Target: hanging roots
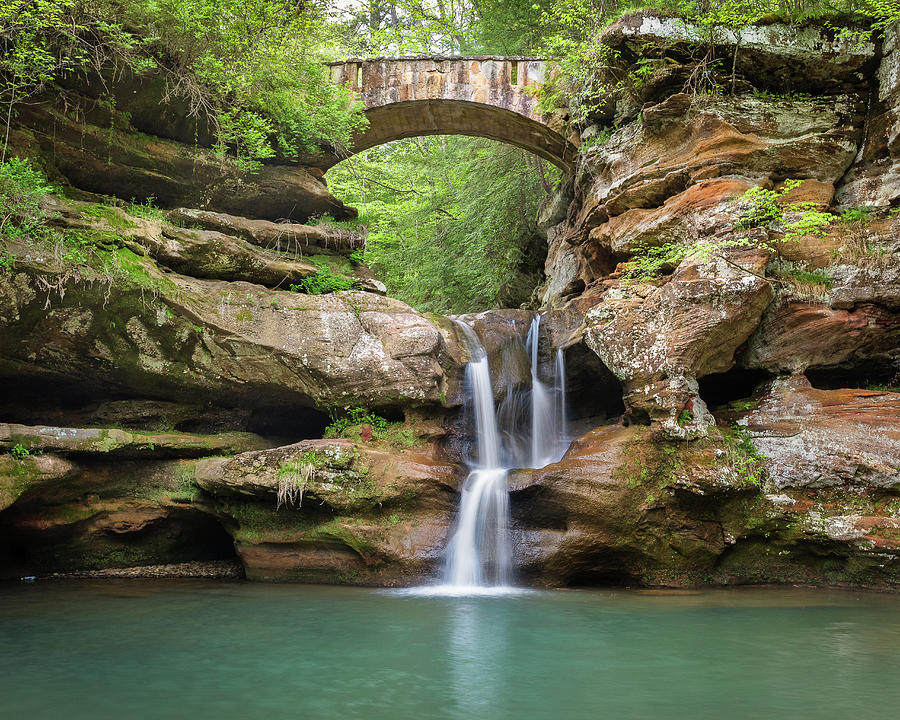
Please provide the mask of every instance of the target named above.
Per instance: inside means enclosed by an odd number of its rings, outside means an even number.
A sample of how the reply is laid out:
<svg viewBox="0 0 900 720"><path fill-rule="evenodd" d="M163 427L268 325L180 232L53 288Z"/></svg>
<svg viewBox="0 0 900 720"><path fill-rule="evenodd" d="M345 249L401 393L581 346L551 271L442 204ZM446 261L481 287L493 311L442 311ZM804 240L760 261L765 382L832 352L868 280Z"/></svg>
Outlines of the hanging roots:
<svg viewBox="0 0 900 720"><path fill-rule="evenodd" d="M286 473L279 472L276 510L285 505L300 507L302 504L303 494L316 467L310 463L302 463L288 468Z"/></svg>

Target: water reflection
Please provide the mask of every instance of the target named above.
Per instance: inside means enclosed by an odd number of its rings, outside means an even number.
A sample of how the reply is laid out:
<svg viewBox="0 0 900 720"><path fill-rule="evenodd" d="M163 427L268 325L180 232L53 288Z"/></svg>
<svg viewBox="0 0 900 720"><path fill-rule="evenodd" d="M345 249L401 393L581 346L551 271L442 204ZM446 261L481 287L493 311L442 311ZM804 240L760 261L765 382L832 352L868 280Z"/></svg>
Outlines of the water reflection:
<svg viewBox="0 0 900 720"><path fill-rule="evenodd" d="M447 649L455 711L454 717L484 718L496 711L497 699L509 696L508 679L505 672L509 660L511 624L509 618L496 603L469 599L455 602L448 613L447 624Z"/></svg>

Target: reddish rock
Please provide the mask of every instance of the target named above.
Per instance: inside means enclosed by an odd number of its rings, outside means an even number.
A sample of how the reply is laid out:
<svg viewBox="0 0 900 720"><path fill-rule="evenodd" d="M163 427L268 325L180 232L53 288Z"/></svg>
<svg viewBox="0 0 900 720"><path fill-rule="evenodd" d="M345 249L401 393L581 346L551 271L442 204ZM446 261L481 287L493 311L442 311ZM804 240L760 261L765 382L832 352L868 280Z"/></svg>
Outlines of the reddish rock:
<svg viewBox="0 0 900 720"><path fill-rule="evenodd" d="M793 378L773 381L762 392L751 410L738 415L736 421L749 432L758 451L767 458L769 477L776 488L850 486L873 488L900 489L900 393L852 389L824 390L813 388L801 375Z"/></svg>
<svg viewBox="0 0 900 720"><path fill-rule="evenodd" d="M589 240L619 255L629 255L641 247L656 247L667 243L686 244L693 242L700 236L713 234L717 228L734 223L737 218L737 206L730 201L744 193L753 183L747 179L717 178L698 182L677 195L669 198L659 207L648 209L632 209L610 218L607 222L591 230Z"/></svg>
<svg viewBox="0 0 900 720"><path fill-rule="evenodd" d="M786 373L802 371L811 366L834 366L879 357L894 357L900 344L900 315L877 305L865 303L848 310L831 308L826 305L782 298L766 312L758 329L750 340L747 351L741 356L741 363L744 367L765 369L774 372Z"/></svg>

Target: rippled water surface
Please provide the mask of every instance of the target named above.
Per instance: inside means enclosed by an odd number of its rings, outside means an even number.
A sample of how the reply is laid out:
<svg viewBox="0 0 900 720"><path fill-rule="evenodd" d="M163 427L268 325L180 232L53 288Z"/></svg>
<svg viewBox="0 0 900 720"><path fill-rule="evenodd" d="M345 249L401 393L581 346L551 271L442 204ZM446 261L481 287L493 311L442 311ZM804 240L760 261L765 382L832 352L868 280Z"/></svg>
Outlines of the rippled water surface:
<svg viewBox="0 0 900 720"><path fill-rule="evenodd" d="M400 720L430 718L607 718L614 720L637 718L892 718L900 716L900 597L835 591L746 589L683 594L616 591L563 591L472 597L446 597L350 588L207 583L195 581L104 581L0 586L0 718L363 718Z"/></svg>

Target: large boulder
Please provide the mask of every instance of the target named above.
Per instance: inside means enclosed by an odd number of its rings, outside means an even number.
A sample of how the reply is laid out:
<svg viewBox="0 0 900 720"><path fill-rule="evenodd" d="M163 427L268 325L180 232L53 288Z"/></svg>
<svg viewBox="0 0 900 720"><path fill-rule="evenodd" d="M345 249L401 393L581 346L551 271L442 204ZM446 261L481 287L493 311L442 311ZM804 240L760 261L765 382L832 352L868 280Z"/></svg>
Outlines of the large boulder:
<svg viewBox="0 0 900 720"><path fill-rule="evenodd" d="M900 393L884 391L852 389L825 390L813 388L802 375L773 380L749 403L750 409L735 415L735 421L749 433L759 453L766 457L769 477L775 489L845 487L900 490Z"/></svg>
<svg viewBox="0 0 900 720"><path fill-rule="evenodd" d="M600 39L601 43L619 52L627 63L641 57L675 56L692 60L712 48L716 57L725 58L729 72L733 60L735 73L755 86L778 91L833 92L845 89L847 85L861 84L877 63L877 49L873 39L862 39L856 34L841 34L824 24L820 26L813 24L799 25L779 23L751 25L738 29L701 25L676 17L657 16L652 10L625 15L605 29Z"/></svg>
<svg viewBox="0 0 900 720"><path fill-rule="evenodd" d="M766 307L774 295L772 287L761 275L768 258L767 252L752 251L731 251L711 262L684 260L669 281L661 285L625 285L611 291L586 314L585 342L625 386L625 402L633 414L664 422L668 432L676 437L702 433L712 420L698 394L697 379L709 374L725 372L735 365L734 353L755 330Z"/></svg>
<svg viewBox="0 0 900 720"><path fill-rule="evenodd" d="M103 234L140 254L148 254L161 265L181 273L195 277L228 280L241 280L273 287L281 285L287 287L319 272L319 268L303 256L296 246L292 257L273 250L260 248L234 233L229 234L196 228L185 228L161 220L137 217L119 208L102 204L63 200L52 195L42 199L41 205L51 224L66 231L72 230Z"/></svg>
<svg viewBox="0 0 900 720"><path fill-rule="evenodd" d="M175 222L238 237L265 249L291 253L298 256L321 254L348 254L365 248L365 238L361 234L326 223L311 225L255 219L198 209L176 208L168 213L169 219Z"/></svg>
<svg viewBox="0 0 900 720"><path fill-rule="evenodd" d="M789 295L781 298L769 308L740 358L741 366L781 373L797 373L812 367L852 366L875 359L882 359L889 362L900 357L900 315L876 304L868 303L855 304L852 309L838 309L819 302L812 302L794 298Z"/></svg>
<svg viewBox="0 0 900 720"><path fill-rule="evenodd" d="M341 440L317 440L265 451L202 461L197 467L197 483L214 497L215 511L232 536L249 580L331 582L390 585L420 582L437 574L443 550L451 532L459 473L455 467L437 460L428 446L406 450Z"/></svg>
<svg viewBox="0 0 900 720"><path fill-rule="evenodd" d="M0 376L75 386L108 398L119 392L180 401L186 395L219 404L266 404L329 407L359 406L397 409L410 405L438 404L453 394L459 366L447 348L456 343L452 331L445 336L430 320L401 302L364 292L349 291L324 295L304 295L245 283L195 279L161 271L152 260L122 249L93 248L89 266L77 265L35 245L10 246L17 259L13 271L0 275L0 295L5 310L0 315Z"/></svg>
<svg viewBox="0 0 900 720"><path fill-rule="evenodd" d="M685 94L675 94L652 106L644 108L641 122L633 121L612 134L609 140L588 150L579 172L578 188L583 199L581 214L575 220L585 231L631 208L656 208L701 180L734 175L758 181L776 173L780 177L809 178L825 183L837 183L853 161L861 135L859 124L860 100L854 96L771 103L750 94L699 100Z"/></svg>
<svg viewBox="0 0 900 720"><path fill-rule="evenodd" d="M832 414L829 428L820 434L797 414L792 421L803 425L803 439L813 442L820 455L815 466L836 468L849 485L835 485L819 493L808 488L776 489L783 457L770 459L760 457L752 442L724 426L712 429L708 439L689 443L668 441L650 428L616 425L598 428L576 439L562 460L539 470L517 470L510 476L515 556L518 567L533 582L554 585L612 584L687 587L711 583L732 584L786 582L900 588L900 543L897 539L899 498L894 491L887 491L875 475L852 480L846 462L854 453L859 467L868 467L876 455L855 442L874 426L876 410L856 429L852 417L860 408L851 402L846 415ZM799 461L799 446L787 434L773 440ZM841 447L838 438L841 424L851 435L852 449ZM879 462L897 465L887 457L891 449L887 444ZM831 433L835 442L816 443ZM883 412L894 412L888 402Z"/></svg>

